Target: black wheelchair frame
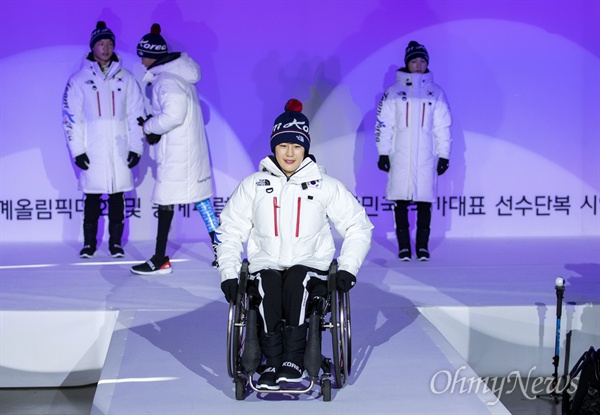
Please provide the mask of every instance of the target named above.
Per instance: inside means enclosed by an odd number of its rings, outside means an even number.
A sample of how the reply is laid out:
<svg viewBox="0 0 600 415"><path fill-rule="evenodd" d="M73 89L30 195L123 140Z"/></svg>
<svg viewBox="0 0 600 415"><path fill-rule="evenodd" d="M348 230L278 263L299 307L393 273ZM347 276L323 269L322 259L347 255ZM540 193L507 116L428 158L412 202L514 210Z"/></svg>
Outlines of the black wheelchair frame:
<svg viewBox="0 0 600 415"><path fill-rule="evenodd" d="M235 396L238 401L245 398L248 386L257 393L276 393L299 394L307 393L312 390L316 382L320 383L321 393L324 401L331 401L332 381L332 365L336 389L344 388L351 370L351 333L350 298L348 292L344 293L337 290L336 284L337 260L332 261L329 269L327 282L328 294L324 304L324 312L310 317L319 319L319 330L323 332L330 329L332 341L332 358L328 358L321 355L321 366L318 376L308 376L309 384L302 387L283 387L278 390L261 389L256 387L253 378L253 373L248 373L244 368L242 361L242 355L245 343L247 319L249 308L249 296L246 289L249 274L248 267L248 260L243 260L239 279L237 299L230 302L228 318L227 343L227 363L228 375L235 381Z"/></svg>

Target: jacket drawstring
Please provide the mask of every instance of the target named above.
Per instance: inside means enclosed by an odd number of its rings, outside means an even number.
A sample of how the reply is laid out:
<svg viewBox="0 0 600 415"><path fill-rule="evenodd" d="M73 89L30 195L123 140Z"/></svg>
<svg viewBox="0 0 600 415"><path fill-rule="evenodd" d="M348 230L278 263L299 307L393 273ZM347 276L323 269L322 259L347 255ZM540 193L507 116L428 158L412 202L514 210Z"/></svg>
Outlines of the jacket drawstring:
<svg viewBox="0 0 600 415"><path fill-rule="evenodd" d="M274 232L275 236L278 236L278 225L277 210L279 207L277 204L277 197L273 197L273 201L274 217Z"/></svg>
<svg viewBox="0 0 600 415"><path fill-rule="evenodd" d="M97 91L97 98L98 112L100 118L102 116L101 112L100 97L99 91Z"/></svg>
<svg viewBox="0 0 600 415"><path fill-rule="evenodd" d="M300 220L301 204L301 197L298 197L297 209L297 213L296 232L296 237L299 237Z"/></svg>

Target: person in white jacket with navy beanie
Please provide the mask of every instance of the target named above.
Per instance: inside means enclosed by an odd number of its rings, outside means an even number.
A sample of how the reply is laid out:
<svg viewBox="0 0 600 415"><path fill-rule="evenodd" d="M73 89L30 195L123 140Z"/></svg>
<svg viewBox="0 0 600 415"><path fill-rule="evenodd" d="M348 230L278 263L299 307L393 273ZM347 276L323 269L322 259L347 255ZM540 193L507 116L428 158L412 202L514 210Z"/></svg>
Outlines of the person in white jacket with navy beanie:
<svg viewBox="0 0 600 415"><path fill-rule="evenodd" d="M218 267L214 237L218 222L210 198L213 194L212 179L208 145L204 129L204 122L197 90L195 85L200 79L201 73L200 66L186 53L175 52L169 53L166 41L162 38L160 25L155 23L151 28L151 32L142 37L137 46L137 53L147 70L143 79L143 83L149 83L152 88L151 106L152 114L145 120L140 120L147 141L154 149L157 166L156 177L151 202L158 204L158 228L154 255L146 262L132 267L130 272L138 274L166 274L172 272L169 256L165 255L168 236L174 214L174 205L192 203L196 206L203 219L212 241L215 259L212 263L213 267Z"/></svg>
<svg viewBox="0 0 600 415"><path fill-rule="evenodd" d="M222 289L228 302L236 300L239 273L245 244L249 266L249 287L261 301L257 308L262 320L260 334L260 347L266 359L267 368L258 379L257 387L272 390L278 390L280 382L293 382L301 380L304 374L303 362L307 333L307 305L309 296L326 294L327 273L336 251L330 223L332 223L343 239L338 261L337 285L345 293L354 286L357 274L370 248L373 227L364 209L341 182L323 172L309 152L311 142L308 119L302 112L302 103L294 98L285 104L285 110L275 121L270 140L271 154L260 162L259 171L243 179L231 196L220 217L221 222L217 235L217 250Z"/></svg>
<svg viewBox="0 0 600 415"><path fill-rule="evenodd" d="M91 51L85 56L80 70L69 78L63 97L63 125L69 149L75 164L79 169L79 187L85 193L83 227L84 245L80 252L80 257L87 258L94 256L97 248L98 221L101 214L101 194L108 194L108 208L109 252L112 257L123 257L122 236L124 228L124 192L133 190L134 184L131 169L137 165L143 152L143 132L136 119L145 115L142 92L132 73L123 68L120 57L114 53L115 37L104 21L99 21L91 34L90 43Z"/></svg>
<svg viewBox="0 0 600 415"><path fill-rule="evenodd" d="M430 259L429 243L432 203L436 200L437 176L443 174L449 167L451 140L450 128L451 116L446 96L442 88L433 81L433 74L428 70L429 54L424 46L412 40L406 48L404 61L405 66L396 72L396 82L385 91L377 110L377 120L375 133L377 150L379 154L378 168L388 173L386 198L394 202L395 224L399 250L398 256L401 261L409 261L412 255L409 226L408 207L415 203L417 210L416 239L415 249L418 260L425 261Z"/></svg>

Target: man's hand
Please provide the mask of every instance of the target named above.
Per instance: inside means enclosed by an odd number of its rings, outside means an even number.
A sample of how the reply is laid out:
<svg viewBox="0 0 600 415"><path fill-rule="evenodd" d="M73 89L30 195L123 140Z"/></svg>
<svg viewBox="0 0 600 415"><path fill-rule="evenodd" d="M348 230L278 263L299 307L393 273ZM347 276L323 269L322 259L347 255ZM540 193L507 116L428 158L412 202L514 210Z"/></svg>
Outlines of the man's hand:
<svg viewBox="0 0 600 415"><path fill-rule="evenodd" d="M437 174L440 175L441 175L446 172L446 171L449 167L449 160L445 158L439 158L437 166Z"/></svg>
<svg viewBox="0 0 600 415"><path fill-rule="evenodd" d="M128 160L128 167L131 169L136 166L139 162L141 157L140 155L134 152L130 151L128 155L127 162Z"/></svg>
<svg viewBox="0 0 600 415"><path fill-rule="evenodd" d="M388 155L380 155L379 157L378 164L378 168L383 171L385 172L389 172L390 168L390 160Z"/></svg>
<svg viewBox="0 0 600 415"><path fill-rule="evenodd" d="M152 133L148 133L150 134L146 134L146 140L149 145L153 145L157 144L160 140L161 139L161 135L156 134Z"/></svg>
<svg viewBox="0 0 600 415"><path fill-rule="evenodd" d="M90 162L90 161L86 153L82 154L77 156L76 155L74 163L81 169L84 170L88 170Z"/></svg>
<svg viewBox="0 0 600 415"><path fill-rule="evenodd" d="M237 300L238 284L237 279L228 279L221 282L221 288L227 302L230 303Z"/></svg>
<svg viewBox="0 0 600 415"><path fill-rule="evenodd" d="M336 280L336 285L338 290L344 293L349 291L356 283L356 277L352 274L343 270L337 271Z"/></svg>

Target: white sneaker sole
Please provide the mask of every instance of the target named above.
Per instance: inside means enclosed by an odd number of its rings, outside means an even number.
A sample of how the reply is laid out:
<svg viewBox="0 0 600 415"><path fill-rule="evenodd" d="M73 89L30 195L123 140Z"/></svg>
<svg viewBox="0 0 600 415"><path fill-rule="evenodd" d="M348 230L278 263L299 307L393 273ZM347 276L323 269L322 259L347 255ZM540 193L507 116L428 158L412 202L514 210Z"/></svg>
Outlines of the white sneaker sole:
<svg viewBox="0 0 600 415"><path fill-rule="evenodd" d="M131 273L139 275L162 275L171 274L172 272L172 268L168 268L166 269L161 269L147 272L145 271L140 271L132 269L130 269Z"/></svg>
<svg viewBox="0 0 600 415"><path fill-rule="evenodd" d="M293 378L281 377L277 379L277 382L289 382L291 383L296 382L300 382L305 378L308 376L308 372L305 369L301 376L297 378Z"/></svg>
<svg viewBox="0 0 600 415"><path fill-rule="evenodd" d="M255 385L257 389L271 390L275 391L276 390L280 390L280 386L278 385L273 386L271 385L261 384L257 384Z"/></svg>

